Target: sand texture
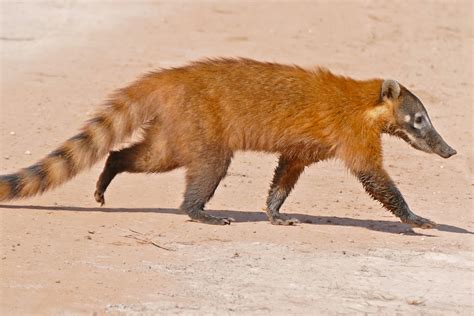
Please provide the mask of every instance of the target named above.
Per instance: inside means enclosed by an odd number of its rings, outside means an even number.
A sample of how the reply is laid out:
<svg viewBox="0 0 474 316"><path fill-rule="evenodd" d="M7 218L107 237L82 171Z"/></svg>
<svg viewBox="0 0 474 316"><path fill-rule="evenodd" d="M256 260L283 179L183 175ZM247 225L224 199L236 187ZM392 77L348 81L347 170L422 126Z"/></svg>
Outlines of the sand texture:
<svg viewBox="0 0 474 316"><path fill-rule="evenodd" d="M416 214L435 220L440 226L432 230L410 229L369 197L354 177L336 160L308 167L281 211L299 218L302 224L292 227L271 226L262 211L277 156L259 153L238 153L207 209L236 218L237 222L223 228L190 222L178 209L184 189L184 170L156 175L123 174L116 178L107 193L107 204L100 209L93 197L95 182L103 166L103 161L65 185L43 196L0 204L0 315L63 315L122 314L133 315L176 314L351 314L430 315L473 314L473 92L473 9L471 1L291 1L283 2L261 1L166 1L162 2L118 1L1 1L0 170L1 175L32 164L75 133L89 114L115 89L124 86L143 73L163 67L179 66L202 57L237 56L304 66L323 65L338 73L357 78L395 78L422 99L438 132L459 154L447 160L414 150L401 140L383 136L386 168ZM144 240L153 241L165 250Z"/></svg>

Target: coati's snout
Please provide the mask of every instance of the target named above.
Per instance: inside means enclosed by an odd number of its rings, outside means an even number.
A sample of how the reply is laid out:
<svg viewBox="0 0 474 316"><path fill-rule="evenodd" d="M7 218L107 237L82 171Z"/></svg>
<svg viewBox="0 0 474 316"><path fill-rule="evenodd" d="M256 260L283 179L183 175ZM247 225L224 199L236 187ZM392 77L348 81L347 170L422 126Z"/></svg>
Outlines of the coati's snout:
<svg viewBox="0 0 474 316"><path fill-rule="evenodd" d="M395 109L395 125L388 127L391 133L403 139L413 147L419 150L429 153L434 153L444 158L448 158L458 153L445 142L433 126L425 108L419 99L407 89L393 80L385 80L382 86L382 90L381 95L384 100L389 99L396 100L398 104Z"/></svg>

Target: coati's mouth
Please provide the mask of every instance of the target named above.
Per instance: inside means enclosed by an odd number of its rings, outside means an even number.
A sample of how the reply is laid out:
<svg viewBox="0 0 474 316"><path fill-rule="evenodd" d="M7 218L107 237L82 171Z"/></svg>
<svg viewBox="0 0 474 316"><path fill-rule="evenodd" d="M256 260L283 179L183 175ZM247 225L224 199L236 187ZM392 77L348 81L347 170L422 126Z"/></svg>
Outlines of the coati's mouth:
<svg viewBox="0 0 474 316"><path fill-rule="evenodd" d="M440 156L444 158L449 158L454 155L457 154L457 151L454 149L450 147L448 150L440 152L441 153L436 153Z"/></svg>

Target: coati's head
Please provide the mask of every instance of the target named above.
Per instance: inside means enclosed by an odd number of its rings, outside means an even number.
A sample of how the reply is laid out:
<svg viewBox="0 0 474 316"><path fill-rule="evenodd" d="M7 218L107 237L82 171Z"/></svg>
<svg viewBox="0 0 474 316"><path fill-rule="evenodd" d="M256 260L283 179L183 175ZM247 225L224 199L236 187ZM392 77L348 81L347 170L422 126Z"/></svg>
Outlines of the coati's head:
<svg viewBox="0 0 474 316"><path fill-rule="evenodd" d="M400 137L416 149L429 153L435 153L444 158L448 158L458 153L445 142L432 125L431 121L425 108L419 99L407 89L394 80L385 80L382 85L381 92L381 97L383 101L392 103L394 107L393 109L395 118L388 126L386 131L390 134Z"/></svg>

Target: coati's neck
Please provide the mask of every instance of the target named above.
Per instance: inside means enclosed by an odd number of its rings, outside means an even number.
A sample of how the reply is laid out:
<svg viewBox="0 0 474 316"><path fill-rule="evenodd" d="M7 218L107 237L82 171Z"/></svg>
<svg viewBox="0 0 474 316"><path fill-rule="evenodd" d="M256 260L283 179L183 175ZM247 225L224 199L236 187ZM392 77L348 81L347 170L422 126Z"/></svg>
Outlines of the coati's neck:
<svg viewBox="0 0 474 316"><path fill-rule="evenodd" d="M325 69L322 69L317 73L320 80L319 84L323 85L328 98L338 98L337 111L351 117L351 120L359 121L360 124L370 125L372 128L376 127L382 129L387 125L391 114L391 107L381 99L381 95L382 79L357 80L347 77L336 75Z"/></svg>

